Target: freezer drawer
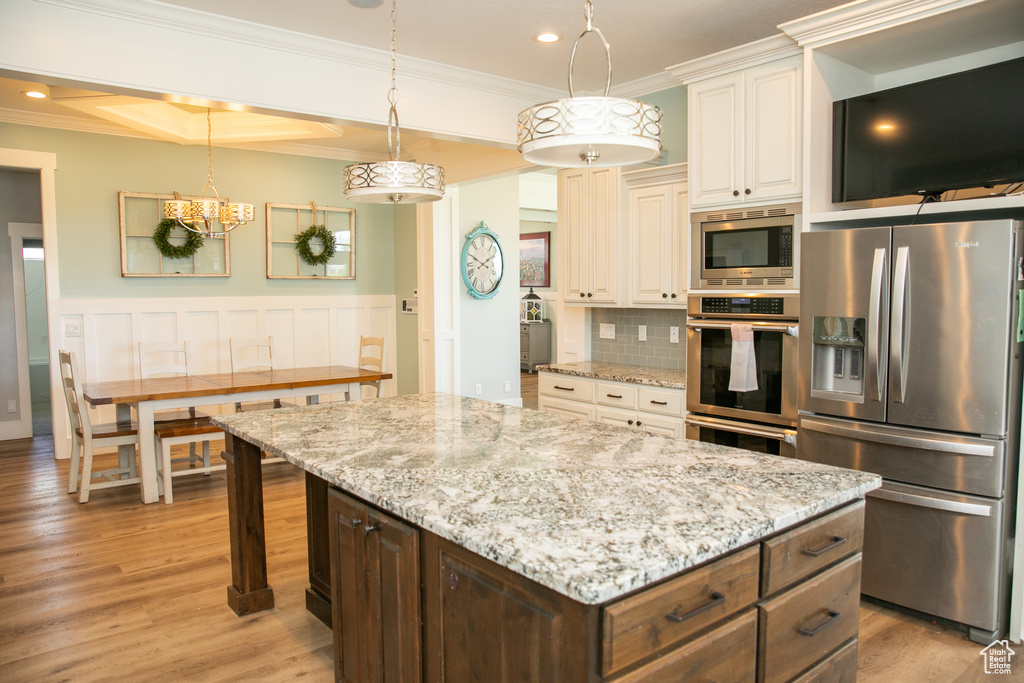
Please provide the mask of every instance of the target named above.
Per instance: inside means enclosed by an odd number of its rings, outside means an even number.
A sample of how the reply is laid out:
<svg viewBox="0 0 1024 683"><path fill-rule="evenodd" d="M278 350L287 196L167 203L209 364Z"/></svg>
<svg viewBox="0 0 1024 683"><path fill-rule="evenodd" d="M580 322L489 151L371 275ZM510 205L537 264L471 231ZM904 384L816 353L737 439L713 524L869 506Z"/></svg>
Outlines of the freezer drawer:
<svg viewBox="0 0 1024 683"><path fill-rule="evenodd" d="M953 435L943 433L815 416L801 415L799 421L800 459L875 473L888 480L992 497L1002 497L1004 486L1005 441Z"/></svg>
<svg viewBox="0 0 1024 683"><path fill-rule="evenodd" d="M1009 575L1009 563L1004 556L1003 501L950 494L925 488L885 482L881 488L867 494L863 554L862 593L916 610L956 621L986 631L1002 630Z"/></svg>

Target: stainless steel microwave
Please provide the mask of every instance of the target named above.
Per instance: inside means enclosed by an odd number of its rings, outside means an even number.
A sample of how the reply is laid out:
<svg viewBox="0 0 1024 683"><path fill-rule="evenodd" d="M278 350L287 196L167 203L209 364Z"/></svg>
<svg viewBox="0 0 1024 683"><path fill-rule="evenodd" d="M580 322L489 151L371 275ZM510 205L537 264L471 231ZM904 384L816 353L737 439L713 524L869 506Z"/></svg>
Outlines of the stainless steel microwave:
<svg viewBox="0 0 1024 683"><path fill-rule="evenodd" d="M693 250L692 281L701 289L728 288L793 289L797 287L796 271L798 267L799 249L800 215L790 214L723 220L706 220L692 223L692 242Z"/></svg>

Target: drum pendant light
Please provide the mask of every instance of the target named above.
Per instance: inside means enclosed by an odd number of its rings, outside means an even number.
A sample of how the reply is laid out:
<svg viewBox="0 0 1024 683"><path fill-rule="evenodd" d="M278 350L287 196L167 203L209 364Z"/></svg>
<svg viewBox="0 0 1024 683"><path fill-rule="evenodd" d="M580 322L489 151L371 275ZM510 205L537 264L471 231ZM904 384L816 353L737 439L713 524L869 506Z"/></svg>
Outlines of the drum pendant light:
<svg viewBox="0 0 1024 683"><path fill-rule="evenodd" d="M592 0L585 0L586 27L575 42L570 60L568 77L569 97L558 101L540 104L522 111L518 117L518 147L525 161L539 165L561 167L602 167L627 165L647 161L658 156L661 150L660 138L662 114L659 108L641 101L608 96L611 83L611 63L610 46L600 30L593 26ZM580 40L589 33L597 34L603 44L607 61L607 78L603 96L576 97L573 85L573 63Z"/></svg>
<svg viewBox="0 0 1024 683"><path fill-rule="evenodd" d="M396 0L392 0L391 19L392 23L391 38L391 87L388 93L390 107L387 127L389 160L350 165L344 169L344 188L347 199L355 202L400 204L428 202L442 199L444 192L444 169L437 165L400 161L400 129L397 107L399 96L396 85Z"/></svg>

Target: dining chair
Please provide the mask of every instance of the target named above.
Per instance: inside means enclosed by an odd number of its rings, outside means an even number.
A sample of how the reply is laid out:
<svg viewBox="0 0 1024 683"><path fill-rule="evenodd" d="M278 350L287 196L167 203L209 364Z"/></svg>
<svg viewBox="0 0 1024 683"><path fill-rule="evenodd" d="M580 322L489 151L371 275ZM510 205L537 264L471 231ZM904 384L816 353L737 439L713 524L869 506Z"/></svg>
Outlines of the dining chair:
<svg viewBox="0 0 1024 683"><path fill-rule="evenodd" d="M68 494L79 492L79 503L87 503L92 490L122 486L140 482L136 465L136 447L140 441L136 424L120 422L93 425L84 398L75 353L59 350L59 360L61 379L72 430L72 448L69 471ZM94 448L117 447L119 455L119 467L97 472L92 471ZM94 482L93 478L102 478L104 481Z"/></svg>
<svg viewBox="0 0 1024 683"><path fill-rule="evenodd" d="M173 503L172 477L201 473L207 476L212 472L225 469L225 463L211 464L210 455L210 441L223 438L223 432L210 422L210 416L197 412L193 406L183 410L158 411L154 416L154 433L155 451L158 455L157 467L159 492L167 504ZM158 376L187 376L191 374L190 351L189 341L139 343L140 373L143 378ZM173 446L187 443L189 447L189 456L172 460L171 451ZM188 462L189 468L174 471L173 464ZM202 443L202 458L197 457L196 443Z"/></svg>
<svg viewBox="0 0 1024 683"><path fill-rule="evenodd" d="M262 338L230 338L230 347L232 372L271 370L276 369L276 365L273 353L273 336ZM261 402L235 403L236 412L247 412L251 411L294 406L294 404L276 398L269 402Z"/></svg>
<svg viewBox="0 0 1024 683"><path fill-rule="evenodd" d="M376 337L360 336L360 347L359 368L380 372L383 368L385 341L384 336ZM360 398L362 398L362 387L374 388L374 397L380 397L381 380L360 382Z"/></svg>

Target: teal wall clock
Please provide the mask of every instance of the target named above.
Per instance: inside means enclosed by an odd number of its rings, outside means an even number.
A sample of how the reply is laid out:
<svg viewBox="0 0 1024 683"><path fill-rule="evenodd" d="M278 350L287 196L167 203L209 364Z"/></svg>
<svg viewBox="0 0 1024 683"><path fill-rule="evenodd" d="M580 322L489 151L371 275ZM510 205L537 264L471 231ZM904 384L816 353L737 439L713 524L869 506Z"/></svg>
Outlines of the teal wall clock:
<svg viewBox="0 0 1024 683"><path fill-rule="evenodd" d="M489 299L496 295L503 273L503 254L497 237L482 220L479 226L466 235L466 242L462 251L461 263L463 280L471 296L478 299Z"/></svg>

